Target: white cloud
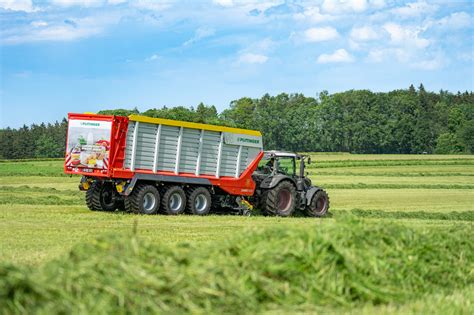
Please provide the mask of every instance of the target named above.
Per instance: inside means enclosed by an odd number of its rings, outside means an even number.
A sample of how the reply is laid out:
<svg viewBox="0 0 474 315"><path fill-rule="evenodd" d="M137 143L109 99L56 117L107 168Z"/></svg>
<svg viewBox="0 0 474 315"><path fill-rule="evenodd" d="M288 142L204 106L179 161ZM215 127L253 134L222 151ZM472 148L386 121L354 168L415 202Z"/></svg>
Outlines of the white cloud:
<svg viewBox="0 0 474 315"><path fill-rule="evenodd" d="M50 0L50 2L54 5L62 6L64 7L75 6L90 7L99 6L104 4L104 0Z"/></svg>
<svg viewBox="0 0 474 315"><path fill-rule="evenodd" d="M213 0L213 3L221 6L228 7L229 7L234 5L233 0Z"/></svg>
<svg viewBox="0 0 474 315"><path fill-rule="evenodd" d="M386 6L386 4L385 0L370 0L370 2L371 6L378 9L382 8Z"/></svg>
<svg viewBox="0 0 474 315"><path fill-rule="evenodd" d="M108 4L114 5L124 3L128 1L126 0L108 0L108 2L107 0Z"/></svg>
<svg viewBox="0 0 474 315"><path fill-rule="evenodd" d="M419 37L419 34L422 30L410 27L402 27L401 25L394 23L387 23L382 27L389 33L392 44L404 46L410 46L418 48L425 48L430 45L430 41L424 38Z"/></svg>
<svg viewBox="0 0 474 315"><path fill-rule="evenodd" d="M303 12L294 14L294 18L298 20L305 19L307 19L311 21L316 23L332 21L336 19L337 19L337 17L329 14L325 14L321 13L320 8L316 6L312 7L306 7Z"/></svg>
<svg viewBox="0 0 474 315"><path fill-rule="evenodd" d="M318 28L314 27L306 30L303 35L304 40L308 42L315 42L326 41L335 39L339 37L339 34L335 28L331 27L322 27Z"/></svg>
<svg viewBox="0 0 474 315"><path fill-rule="evenodd" d="M195 32L195 34L192 38L182 44L185 46L187 46L192 44L198 41L207 37L209 37L215 34L215 30L211 28L207 27L199 27Z"/></svg>
<svg viewBox="0 0 474 315"><path fill-rule="evenodd" d="M30 23L31 26L36 27L45 27L49 24L47 22L40 20L38 21L34 21Z"/></svg>
<svg viewBox="0 0 474 315"><path fill-rule="evenodd" d="M439 57L435 57L435 58L427 60L422 60L411 64L411 67L418 69L425 70L436 70L442 67L443 65L443 60Z"/></svg>
<svg viewBox="0 0 474 315"><path fill-rule="evenodd" d="M381 49L374 49L370 51L368 56L367 61L376 63L387 62L391 63L396 62L407 65L412 68L416 69L427 70L434 70L438 69L442 67L447 63L441 52L440 52L434 56L428 52L423 52L421 53L417 51L407 50L400 48L383 48Z"/></svg>
<svg viewBox="0 0 474 315"><path fill-rule="evenodd" d="M365 26L361 27L353 27L350 33L350 36L352 40L361 41L367 41L374 40L379 38L379 35L372 27L368 26Z"/></svg>
<svg viewBox="0 0 474 315"><path fill-rule="evenodd" d="M268 58L266 55L260 54L249 53L245 53L241 55L240 54L239 61L241 63L258 64L262 64L267 62Z"/></svg>
<svg viewBox="0 0 474 315"><path fill-rule="evenodd" d="M353 62L354 58L344 49L339 49L334 52L335 53L329 54L322 54L318 57L317 62L322 64L327 63L344 63Z"/></svg>
<svg viewBox="0 0 474 315"><path fill-rule="evenodd" d="M403 18L411 18L429 14L433 13L438 10L438 6L436 5L426 3L428 2L422 1L417 1L419 2L414 2L406 4L405 6L393 9L392 12L397 15Z"/></svg>
<svg viewBox="0 0 474 315"><path fill-rule="evenodd" d="M147 61L148 61L148 62L157 60L161 57L159 55L155 54L152 55L144 60Z"/></svg>
<svg viewBox="0 0 474 315"><path fill-rule="evenodd" d="M395 60L399 62L405 63L409 61L410 57L409 53L400 48L385 48L381 49L374 49L370 51L368 56L367 59L369 62L373 62L378 63L389 60Z"/></svg>
<svg viewBox="0 0 474 315"><path fill-rule="evenodd" d="M172 6L172 1L167 1L159 0L155 1L147 0L136 0L132 2L129 3L133 6L140 9L155 11L161 11L167 9Z"/></svg>
<svg viewBox="0 0 474 315"><path fill-rule="evenodd" d="M7 10L17 11L32 12L36 10L33 8L33 4L31 0L0 0L0 8Z"/></svg>
<svg viewBox="0 0 474 315"><path fill-rule="evenodd" d="M322 9L326 12L333 14L338 14L350 12L362 12L368 9L369 4L366 0L324 0L322 5Z"/></svg>
<svg viewBox="0 0 474 315"><path fill-rule="evenodd" d="M8 44L18 44L27 42L48 41L70 41L94 36L103 32L109 25L116 24L120 19L120 17L116 15L102 15L100 16L93 16L80 19L76 19L72 22L66 23L64 21L57 23L38 22L40 24L33 25L31 24L24 28L13 29L7 30L2 38L2 42Z"/></svg>
<svg viewBox="0 0 474 315"><path fill-rule="evenodd" d="M463 28L468 27L470 26L472 22L472 18L471 17L468 13L464 12L455 12L457 13L452 13L452 14L439 20L437 24L443 27L451 29L459 29Z"/></svg>

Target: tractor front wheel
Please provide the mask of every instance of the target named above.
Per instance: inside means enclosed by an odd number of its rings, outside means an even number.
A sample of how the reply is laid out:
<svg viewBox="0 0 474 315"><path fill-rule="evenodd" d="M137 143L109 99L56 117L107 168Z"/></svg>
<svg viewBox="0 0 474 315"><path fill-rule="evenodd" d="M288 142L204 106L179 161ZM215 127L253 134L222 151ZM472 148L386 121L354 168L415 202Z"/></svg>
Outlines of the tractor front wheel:
<svg viewBox="0 0 474 315"><path fill-rule="evenodd" d="M322 217L326 215L328 211L329 207L329 198L327 193L323 190L320 190L316 192L316 193L312 198L310 205L307 208L307 214L308 216L317 217Z"/></svg>

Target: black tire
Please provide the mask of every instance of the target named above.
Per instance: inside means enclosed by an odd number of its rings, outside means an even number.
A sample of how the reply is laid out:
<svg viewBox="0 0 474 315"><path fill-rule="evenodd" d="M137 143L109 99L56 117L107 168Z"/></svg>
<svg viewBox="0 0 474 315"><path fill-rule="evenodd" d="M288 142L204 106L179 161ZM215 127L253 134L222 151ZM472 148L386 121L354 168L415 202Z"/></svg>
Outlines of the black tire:
<svg viewBox="0 0 474 315"><path fill-rule="evenodd" d="M242 216L249 217L253 215L251 210L246 209L242 211Z"/></svg>
<svg viewBox="0 0 474 315"><path fill-rule="evenodd" d="M155 214L159 211L160 207L160 194L157 188L153 185L139 184L134 189L130 195L126 197L124 201L126 210L130 212L150 215Z"/></svg>
<svg viewBox="0 0 474 315"><path fill-rule="evenodd" d="M197 215L205 215L209 214L211 208L212 202L211 194L207 188L203 187L198 187L193 189L189 189L187 195L187 212Z"/></svg>
<svg viewBox="0 0 474 315"><path fill-rule="evenodd" d="M92 211L99 211L103 209L101 209L100 198L100 194L102 183L96 181L91 184L89 188L86 192L85 198L87 207Z"/></svg>
<svg viewBox="0 0 474 315"><path fill-rule="evenodd" d="M186 194L181 186L171 186L166 189L162 199L162 208L165 213L171 215L176 215L181 214L185 211L186 205Z"/></svg>
<svg viewBox="0 0 474 315"><path fill-rule="evenodd" d="M103 183L100 190L100 202L101 210L106 211L114 211L119 207L120 199L115 187L112 183L108 182L109 183Z"/></svg>
<svg viewBox="0 0 474 315"><path fill-rule="evenodd" d="M281 181L277 186L270 190L265 193L266 197L265 202L265 211L267 215L280 216L286 217L291 216L295 209L296 201L296 191L295 186L291 183L287 181Z"/></svg>
<svg viewBox="0 0 474 315"><path fill-rule="evenodd" d="M323 190L320 190L316 192L316 193L312 198L310 204L307 208L306 212L308 216L317 217L321 217L325 216L328 212L329 206L329 198L327 193Z"/></svg>
<svg viewBox="0 0 474 315"><path fill-rule="evenodd" d="M93 211L115 211L119 206L121 199L112 183L103 183L98 181L94 181L86 192L86 204L89 209Z"/></svg>

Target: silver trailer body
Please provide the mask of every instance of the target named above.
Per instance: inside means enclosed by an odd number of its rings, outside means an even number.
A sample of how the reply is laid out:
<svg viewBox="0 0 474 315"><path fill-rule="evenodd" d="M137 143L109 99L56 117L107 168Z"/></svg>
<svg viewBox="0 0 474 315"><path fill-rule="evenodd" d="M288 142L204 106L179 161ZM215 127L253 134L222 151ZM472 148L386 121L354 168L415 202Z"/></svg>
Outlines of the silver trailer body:
<svg viewBox="0 0 474 315"><path fill-rule="evenodd" d="M212 176L218 178L223 176L239 178L263 149L261 133L255 131L210 125L155 118L131 115L129 122L126 143L124 167L133 171L145 170L155 172L165 171L172 172L177 175L183 173Z"/></svg>

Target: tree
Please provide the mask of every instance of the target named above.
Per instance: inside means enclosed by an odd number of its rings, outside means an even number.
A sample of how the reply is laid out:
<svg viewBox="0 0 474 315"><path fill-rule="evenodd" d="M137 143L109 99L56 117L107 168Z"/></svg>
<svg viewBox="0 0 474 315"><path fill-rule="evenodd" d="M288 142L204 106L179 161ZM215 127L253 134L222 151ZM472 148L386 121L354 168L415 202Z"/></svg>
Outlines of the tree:
<svg viewBox="0 0 474 315"><path fill-rule="evenodd" d="M464 146L467 153L474 153L474 120L469 120L459 131L459 137L461 140Z"/></svg>

